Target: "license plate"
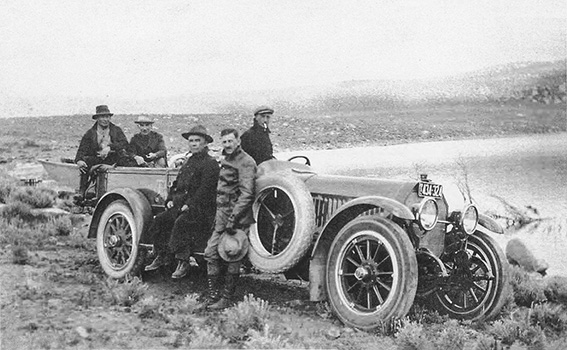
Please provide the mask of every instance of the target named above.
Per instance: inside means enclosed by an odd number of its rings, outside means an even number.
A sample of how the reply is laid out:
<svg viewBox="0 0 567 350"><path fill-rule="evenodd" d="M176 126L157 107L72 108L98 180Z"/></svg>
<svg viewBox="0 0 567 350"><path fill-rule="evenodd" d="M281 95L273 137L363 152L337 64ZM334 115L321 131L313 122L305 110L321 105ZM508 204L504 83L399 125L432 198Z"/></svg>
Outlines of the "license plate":
<svg viewBox="0 0 567 350"><path fill-rule="evenodd" d="M420 182L418 185L418 196L421 197L433 197L437 198L442 197L442 193L443 189L442 185L430 183L426 183Z"/></svg>

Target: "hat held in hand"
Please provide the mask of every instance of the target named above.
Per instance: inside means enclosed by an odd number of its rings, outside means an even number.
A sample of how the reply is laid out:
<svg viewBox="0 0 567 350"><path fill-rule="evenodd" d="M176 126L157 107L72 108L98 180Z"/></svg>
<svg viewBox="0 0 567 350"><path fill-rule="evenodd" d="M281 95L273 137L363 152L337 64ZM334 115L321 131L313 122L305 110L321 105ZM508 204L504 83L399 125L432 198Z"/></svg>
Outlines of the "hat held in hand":
<svg viewBox="0 0 567 350"><path fill-rule="evenodd" d="M220 256L224 261L229 262L236 262L242 260L248 252L249 245L249 241L246 232L237 228L234 235L228 234L226 232L221 235L220 240L218 246L218 252Z"/></svg>

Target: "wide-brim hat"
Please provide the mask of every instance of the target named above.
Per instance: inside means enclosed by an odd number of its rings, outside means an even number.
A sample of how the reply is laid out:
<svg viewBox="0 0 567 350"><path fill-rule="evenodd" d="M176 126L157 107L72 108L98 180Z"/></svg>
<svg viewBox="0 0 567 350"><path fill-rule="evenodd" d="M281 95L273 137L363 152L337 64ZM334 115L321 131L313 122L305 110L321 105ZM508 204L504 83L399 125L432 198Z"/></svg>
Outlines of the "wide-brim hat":
<svg viewBox="0 0 567 350"><path fill-rule="evenodd" d="M138 117L137 120L134 121L134 123L139 124L153 124L154 122L154 120L153 120L147 116L142 115Z"/></svg>
<svg viewBox="0 0 567 350"><path fill-rule="evenodd" d="M256 108L254 112L254 116L258 115L259 114L273 114L274 112L275 111L271 108L267 106L261 106L257 108Z"/></svg>
<svg viewBox="0 0 567 350"><path fill-rule="evenodd" d="M213 142L213 138L208 134L207 130L204 126L200 125L196 125L187 132L186 133L182 133L182 136L187 140L189 136L194 135L200 136L205 138L205 139L208 143L212 143Z"/></svg>
<svg viewBox="0 0 567 350"><path fill-rule="evenodd" d="M93 119L97 119L100 116L113 116L114 114L110 112L110 111L107 105L100 105L96 107L96 112L92 117Z"/></svg>
<svg viewBox="0 0 567 350"><path fill-rule="evenodd" d="M243 259L247 253L249 248L249 240L247 235L245 231L237 229L233 235L225 233L221 235L218 246L218 252L220 256L224 261L229 262L235 262L239 261Z"/></svg>

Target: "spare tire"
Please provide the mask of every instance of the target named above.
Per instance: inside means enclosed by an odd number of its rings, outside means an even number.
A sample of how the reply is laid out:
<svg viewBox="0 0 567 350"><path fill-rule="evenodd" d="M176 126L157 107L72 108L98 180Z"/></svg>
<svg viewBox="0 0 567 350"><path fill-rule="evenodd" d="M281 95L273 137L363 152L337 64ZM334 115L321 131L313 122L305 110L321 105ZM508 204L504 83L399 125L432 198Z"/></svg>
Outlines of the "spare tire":
<svg viewBox="0 0 567 350"><path fill-rule="evenodd" d="M254 266L262 272L273 273L278 273L288 270L299 262L310 248L313 240L315 221L315 215L312 197L306 185L302 180L288 172L277 172L262 176L256 180L256 196L253 206L253 214L256 222L251 226L249 236L250 240L249 259Z"/></svg>

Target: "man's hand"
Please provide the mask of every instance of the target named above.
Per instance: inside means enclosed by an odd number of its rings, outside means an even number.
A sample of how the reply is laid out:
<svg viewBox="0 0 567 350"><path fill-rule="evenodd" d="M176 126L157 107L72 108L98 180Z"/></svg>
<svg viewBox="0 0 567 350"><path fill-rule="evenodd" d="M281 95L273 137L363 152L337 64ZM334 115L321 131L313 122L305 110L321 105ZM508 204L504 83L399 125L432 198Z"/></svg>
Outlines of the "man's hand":
<svg viewBox="0 0 567 350"><path fill-rule="evenodd" d="M76 163L79 168L80 173L84 173L83 174L87 172L88 165L83 161L81 160Z"/></svg>
<svg viewBox="0 0 567 350"><path fill-rule="evenodd" d="M156 153L153 153L151 152L146 155L147 158L152 160L156 158Z"/></svg>
<svg viewBox="0 0 567 350"><path fill-rule="evenodd" d="M166 203L166 207L167 209L171 209L174 205L173 201L169 201L167 202Z"/></svg>
<svg viewBox="0 0 567 350"><path fill-rule="evenodd" d="M145 163L145 161L143 157L139 156L134 156L134 160L136 161L137 165L141 165Z"/></svg>
<svg viewBox="0 0 567 350"><path fill-rule="evenodd" d="M181 209L182 212L187 211L189 209L188 205L184 204Z"/></svg>

